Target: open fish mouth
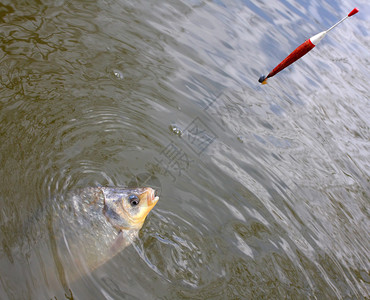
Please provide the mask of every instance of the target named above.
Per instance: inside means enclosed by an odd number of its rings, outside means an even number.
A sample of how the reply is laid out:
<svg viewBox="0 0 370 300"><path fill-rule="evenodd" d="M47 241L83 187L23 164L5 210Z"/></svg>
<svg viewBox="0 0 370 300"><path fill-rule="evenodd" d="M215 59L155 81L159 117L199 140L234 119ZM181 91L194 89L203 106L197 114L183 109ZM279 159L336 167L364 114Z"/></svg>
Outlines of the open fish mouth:
<svg viewBox="0 0 370 300"><path fill-rule="evenodd" d="M148 206L153 206L158 202L159 198L156 194L156 191L154 189L150 188L148 188L149 190L148 189L147 200Z"/></svg>

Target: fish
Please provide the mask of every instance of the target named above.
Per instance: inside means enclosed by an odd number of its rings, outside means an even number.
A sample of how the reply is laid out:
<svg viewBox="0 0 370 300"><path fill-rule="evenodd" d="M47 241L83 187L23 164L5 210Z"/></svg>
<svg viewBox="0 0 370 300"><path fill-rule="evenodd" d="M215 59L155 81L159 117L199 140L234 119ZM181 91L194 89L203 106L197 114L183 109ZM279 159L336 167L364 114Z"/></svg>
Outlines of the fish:
<svg viewBox="0 0 370 300"><path fill-rule="evenodd" d="M114 257L133 242L137 238L147 216L159 200L154 189L148 187L131 189L116 187L88 187L67 194L50 218L48 229L50 242L54 263L57 269L60 283L65 286L83 276L92 272Z"/></svg>

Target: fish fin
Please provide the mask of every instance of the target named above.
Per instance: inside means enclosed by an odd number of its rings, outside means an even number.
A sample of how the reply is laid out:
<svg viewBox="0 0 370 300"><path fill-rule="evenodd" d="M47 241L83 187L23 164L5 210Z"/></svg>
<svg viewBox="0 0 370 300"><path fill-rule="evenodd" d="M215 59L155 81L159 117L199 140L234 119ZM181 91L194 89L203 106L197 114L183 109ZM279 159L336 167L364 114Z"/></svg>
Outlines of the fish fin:
<svg viewBox="0 0 370 300"><path fill-rule="evenodd" d="M120 252L130 244L131 242L126 235L125 236L122 230L121 230L113 243L110 248L110 250L109 250L112 257L119 253Z"/></svg>

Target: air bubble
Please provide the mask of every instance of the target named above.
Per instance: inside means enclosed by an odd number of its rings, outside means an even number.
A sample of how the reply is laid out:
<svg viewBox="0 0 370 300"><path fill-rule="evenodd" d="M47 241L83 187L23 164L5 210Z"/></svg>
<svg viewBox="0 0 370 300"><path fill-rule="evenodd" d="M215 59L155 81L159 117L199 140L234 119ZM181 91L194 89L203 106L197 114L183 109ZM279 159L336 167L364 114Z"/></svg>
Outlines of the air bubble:
<svg viewBox="0 0 370 300"><path fill-rule="evenodd" d="M114 69L116 70L113 70L113 72L116 78L121 80L124 79L124 76L122 72L118 70Z"/></svg>
<svg viewBox="0 0 370 300"><path fill-rule="evenodd" d="M171 132L180 137L182 136L182 132L181 129L179 129L176 125L172 124L169 126L169 128L171 131Z"/></svg>

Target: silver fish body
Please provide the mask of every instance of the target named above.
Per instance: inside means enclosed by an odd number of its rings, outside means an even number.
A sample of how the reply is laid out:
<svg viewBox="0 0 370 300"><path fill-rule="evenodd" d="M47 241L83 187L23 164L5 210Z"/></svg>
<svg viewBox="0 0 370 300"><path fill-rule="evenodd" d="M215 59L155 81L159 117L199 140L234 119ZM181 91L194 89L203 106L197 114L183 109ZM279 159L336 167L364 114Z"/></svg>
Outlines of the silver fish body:
<svg viewBox="0 0 370 300"><path fill-rule="evenodd" d="M58 268L61 281L70 282L83 275L92 271L109 260L133 242L142 226L148 213L154 207L158 200L153 189L147 188L130 189L109 187L89 187L68 194L54 212L50 221L49 234L51 241L54 259Z"/></svg>

